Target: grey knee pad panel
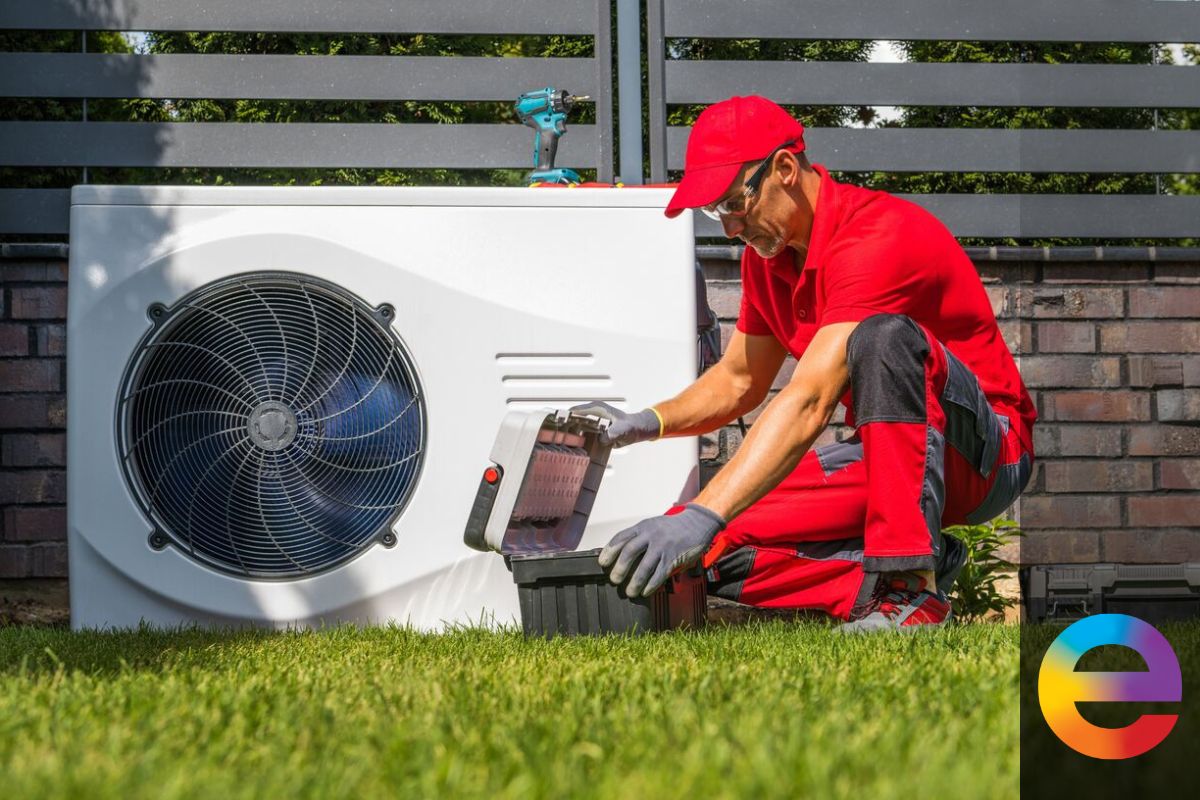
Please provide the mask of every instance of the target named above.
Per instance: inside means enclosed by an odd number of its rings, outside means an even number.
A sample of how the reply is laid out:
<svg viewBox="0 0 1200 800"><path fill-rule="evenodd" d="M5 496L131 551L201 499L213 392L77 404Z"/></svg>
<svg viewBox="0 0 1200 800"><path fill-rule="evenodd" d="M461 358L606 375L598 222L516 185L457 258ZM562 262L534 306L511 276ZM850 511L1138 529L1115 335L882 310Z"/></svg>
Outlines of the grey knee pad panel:
<svg viewBox="0 0 1200 800"><path fill-rule="evenodd" d="M989 476L997 460L1006 426L1002 430L1002 424L971 371L956 357L946 349L948 375L941 399L945 415L945 431L947 443L955 449L985 477Z"/></svg>
<svg viewBox="0 0 1200 800"><path fill-rule="evenodd" d="M971 524L981 524L993 519L1008 509L1019 497L1028 483L1032 473L1033 460L1028 453L1023 453L1017 462L1001 465L997 469L995 482L978 508L966 515L966 523Z"/></svg>
<svg viewBox="0 0 1200 800"><path fill-rule="evenodd" d="M879 314L864 319L850 335L847 348L855 421L859 425L880 421L925 423L927 419L925 399L925 361L929 353L929 343L914 321L905 315Z"/></svg>

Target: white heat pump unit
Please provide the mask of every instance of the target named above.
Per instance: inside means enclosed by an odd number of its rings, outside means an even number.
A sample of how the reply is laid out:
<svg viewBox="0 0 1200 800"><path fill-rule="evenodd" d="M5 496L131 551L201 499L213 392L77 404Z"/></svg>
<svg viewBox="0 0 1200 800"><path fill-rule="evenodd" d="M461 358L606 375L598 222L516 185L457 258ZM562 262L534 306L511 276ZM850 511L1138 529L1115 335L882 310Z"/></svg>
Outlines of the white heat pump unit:
<svg viewBox="0 0 1200 800"><path fill-rule="evenodd" d="M691 215L668 221L662 213L669 192L655 189L225 188L79 186L72 191L68 339L68 509L71 606L73 627L200 624L288 626L392 621L432 630L446 623L508 622L518 617L517 591L501 557L468 549L462 536L484 469L505 413L602 399L631 410L672 395L694 379L697 359ZM696 493L697 443L688 437L613 451L581 547L599 546L618 530Z"/></svg>

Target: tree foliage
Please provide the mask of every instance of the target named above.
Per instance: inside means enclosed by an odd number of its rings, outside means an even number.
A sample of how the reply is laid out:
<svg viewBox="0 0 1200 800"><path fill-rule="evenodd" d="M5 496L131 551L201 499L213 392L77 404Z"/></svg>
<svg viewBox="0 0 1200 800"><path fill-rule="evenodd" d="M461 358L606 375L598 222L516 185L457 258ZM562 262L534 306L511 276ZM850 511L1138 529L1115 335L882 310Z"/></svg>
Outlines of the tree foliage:
<svg viewBox="0 0 1200 800"><path fill-rule="evenodd" d="M566 36L460 36L417 34L364 34L152 33L147 39L147 52L159 54L188 53L202 54L299 55L310 57L355 56L394 56L591 57L593 49L590 37ZM385 101L339 100L177 99L143 102L131 108L135 119L162 122L283 123L291 122L456 124L516 122L510 102L438 102L415 100ZM177 180L200 183L341 184L421 185L518 185L524 180L525 169L462 170L448 169L198 169L178 169ZM585 106L572 113L572 122L585 124L595 120L591 106ZM513 86L514 96L532 87Z"/></svg>
<svg viewBox="0 0 1200 800"><path fill-rule="evenodd" d="M143 99L89 100L86 118L95 121L199 122L236 124L304 122L444 124L515 122L510 102L211 99ZM484 56L591 57L592 37L395 34L298 34L159 32L147 34L143 50L155 54L290 54L316 58L339 56ZM872 108L853 106L793 106L788 109L809 126L885 125L949 128L1051 128L1200 129L1200 109L999 108L995 107L906 107L896 120L878 122ZM189 183L518 185L527 170L375 169L301 169L157 168L153 169L92 169L91 181ZM847 176L858 182L899 192L1106 193L1200 192L1200 176L1193 175L989 173L876 173ZM901 42L906 60L928 62L1145 64L1172 60L1169 49L1148 45L1114 43ZM685 60L866 62L874 42L747 39L672 39L667 44L668 58ZM0 98L0 119L71 121L83 119L82 100ZM0 31L0 51L79 52L82 44L79 31ZM80 169L0 167L0 185L31 187L68 186L80 180ZM132 46L118 32L90 32L86 48L93 52L128 53ZM691 125L705 106L679 105L668 108L668 125ZM575 123L594 122L593 107L585 105L572 114ZM1200 68L1200 46L1186 46L1183 58ZM1066 239L1038 244L1066 244ZM513 87L514 95L528 87Z"/></svg>
<svg viewBox="0 0 1200 800"><path fill-rule="evenodd" d="M913 128L1064 129L1145 129L1170 127L1177 122L1178 112L1142 108L1023 108L970 106L966 107L904 107L897 126ZM872 176L872 185L889 190L922 193L1155 193L1155 176L1143 174L1083 173L1042 174L1026 173L935 173L911 174L894 173ZM1072 64L1096 63L1113 64L1148 64L1170 58L1169 51L1153 45L1135 45L1116 43L904 42L899 45L909 62L1015 63Z"/></svg>
<svg viewBox="0 0 1200 800"><path fill-rule="evenodd" d="M991 173L979 172L877 173L854 176L857 181L888 191L913 193L1110 194L1195 193L1200 187L1194 175L1184 176L1113 172L1091 173ZM928 128L1046 129L1180 129L1198 126L1200 112L1185 109L1054 107L1025 108L970 106L966 107L903 107L899 119L886 124L899 127ZM1171 64L1172 51L1161 45L1112 43L930 42L901 42L900 47L909 62L927 62L1083 64ZM1065 246L1089 243L1073 237L1024 241L1009 238L999 243L1012 245ZM1151 239L1137 239L1123 244L1162 244ZM993 240L965 239L966 244L997 244ZM1184 56L1196 60L1197 52L1193 45Z"/></svg>
<svg viewBox="0 0 1200 800"><path fill-rule="evenodd" d="M83 119L84 105L83 100L51 98L9 98L0 98L0 120L16 120L54 122L78 121ZM0 30L0 52L80 52L83 44L79 31L34 31ZM0 187L43 188L67 187L80 181L82 170L67 168L20 168L0 166ZM86 43L90 52L123 53L132 52L129 44L120 33L108 31L90 32Z"/></svg>
<svg viewBox="0 0 1200 800"><path fill-rule="evenodd" d="M863 62L868 60L874 44L868 40L834 40L830 41L746 39L735 40L697 39L677 39L668 41L667 54L669 59L688 60L767 61L836 61ZM855 106L813 106L785 105L788 111L809 127L837 127L859 122L869 122L874 114L869 107ZM680 105L669 107L667 115L667 125L692 125L706 105ZM682 173L673 170L671 177L677 180Z"/></svg>
<svg viewBox="0 0 1200 800"><path fill-rule="evenodd" d="M667 50L669 59L688 60L759 61L830 61L865 62L869 57L874 44L868 40L834 40L830 41L745 39L739 40L693 39L670 40ZM832 127L846 125L869 118L870 109L858 106L793 106L784 106L807 126ZM668 125L691 125L705 106L701 105L673 106L668 112Z"/></svg>
<svg viewBox="0 0 1200 800"><path fill-rule="evenodd" d="M1173 192L1177 194L1200 194L1200 174L1193 173L1171 176L1171 187ZM1178 121L1176 127L1181 130L1187 130L1200 131L1200 109L1184 109L1175 111ZM1183 60L1190 68L1200 70L1200 44L1190 44L1183 47Z"/></svg>

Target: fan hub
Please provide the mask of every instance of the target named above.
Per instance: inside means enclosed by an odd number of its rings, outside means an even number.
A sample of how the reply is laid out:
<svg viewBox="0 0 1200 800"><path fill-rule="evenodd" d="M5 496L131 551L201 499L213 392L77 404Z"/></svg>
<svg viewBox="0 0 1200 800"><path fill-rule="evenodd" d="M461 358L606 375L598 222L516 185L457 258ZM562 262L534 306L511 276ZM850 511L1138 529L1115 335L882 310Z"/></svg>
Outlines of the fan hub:
<svg viewBox="0 0 1200 800"><path fill-rule="evenodd" d="M279 401L267 401L258 405L250 412L247 422L247 429L252 441L262 449L273 452L285 448L294 440L297 430L296 415L289 407Z"/></svg>

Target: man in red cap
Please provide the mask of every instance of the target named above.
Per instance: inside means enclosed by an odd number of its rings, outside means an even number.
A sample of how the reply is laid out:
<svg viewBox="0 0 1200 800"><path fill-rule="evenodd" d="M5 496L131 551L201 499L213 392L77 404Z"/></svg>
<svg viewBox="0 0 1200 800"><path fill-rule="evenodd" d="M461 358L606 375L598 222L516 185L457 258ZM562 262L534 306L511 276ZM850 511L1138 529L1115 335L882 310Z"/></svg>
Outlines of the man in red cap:
<svg viewBox="0 0 1200 800"><path fill-rule="evenodd" d="M967 555L961 543L940 533L944 525L987 522L1005 510L1022 491L1032 471L1034 407L1003 339L975 268L948 229L922 208L886 193L839 183L805 157L804 127L776 103L752 95L719 102L700 114L688 141L684 176L665 212L669 218L694 207L721 221L726 235L746 242L741 266L743 295L738 323L722 360L676 397L637 413L626 413L601 403L583 407L612 419L608 435L617 446L668 436L691 436L711 431L760 406L789 352L798 360L789 383L765 407L737 452L694 501L618 533L602 551L601 563L631 596L656 590L672 572L703 559L714 594L756 606L819 609L845 621L844 630L906 629L945 622L951 614L946 595ZM812 448L841 400L855 435L847 441Z"/></svg>

